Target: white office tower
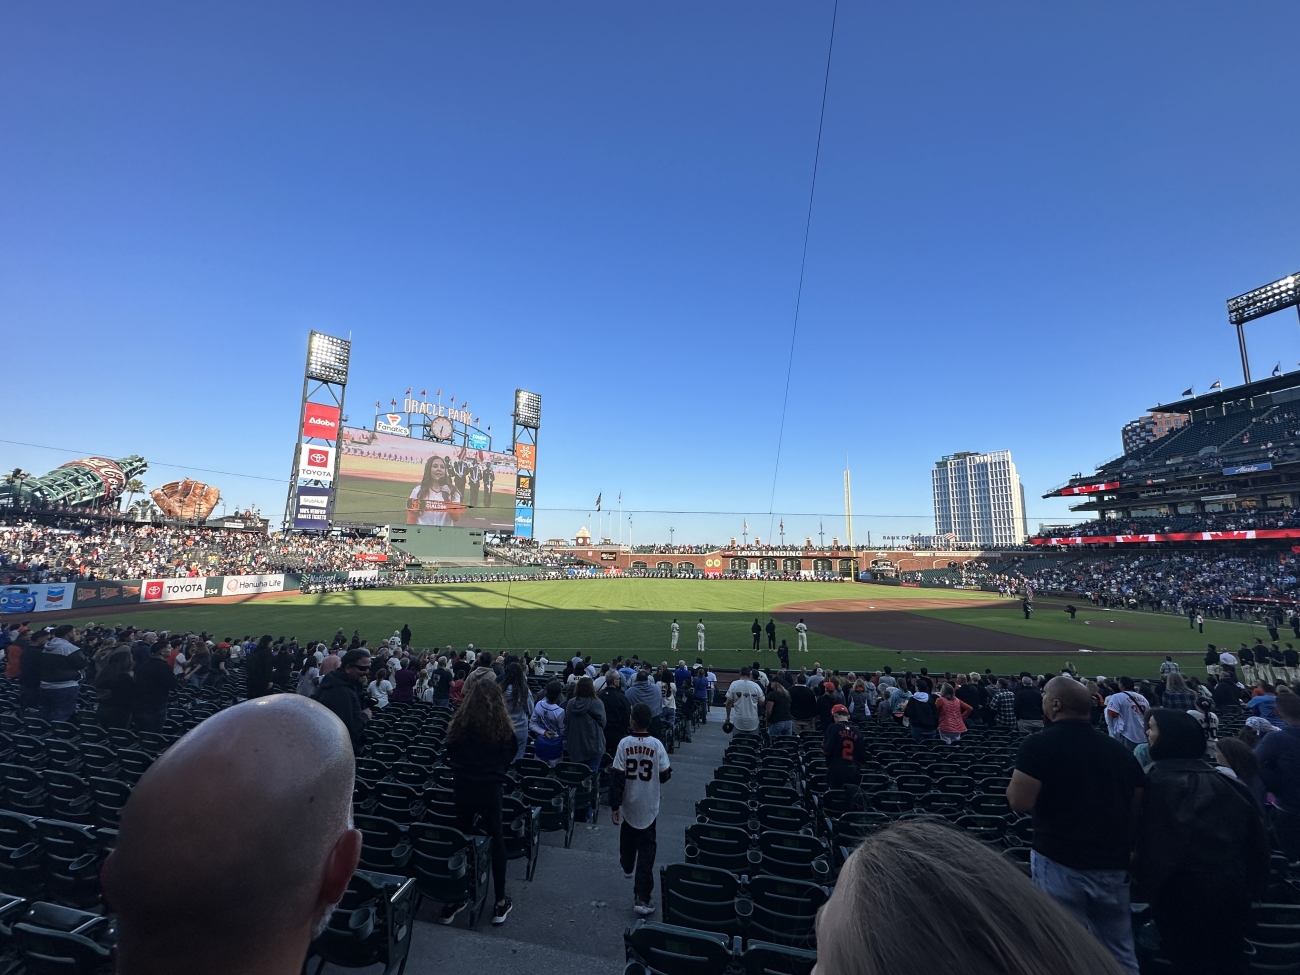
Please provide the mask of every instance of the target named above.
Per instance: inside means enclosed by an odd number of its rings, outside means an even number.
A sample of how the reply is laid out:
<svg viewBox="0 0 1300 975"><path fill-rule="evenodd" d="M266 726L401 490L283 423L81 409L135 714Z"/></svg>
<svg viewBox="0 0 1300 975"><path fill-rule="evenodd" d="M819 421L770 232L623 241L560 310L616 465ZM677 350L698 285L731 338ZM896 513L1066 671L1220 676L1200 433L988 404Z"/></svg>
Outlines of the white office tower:
<svg viewBox="0 0 1300 975"><path fill-rule="evenodd" d="M958 542L990 546L1020 545L1028 534L1023 491L1010 451L999 450L986 453L962 452L944 456L935 466L932 475L936 534L954 536Z"/></svg>

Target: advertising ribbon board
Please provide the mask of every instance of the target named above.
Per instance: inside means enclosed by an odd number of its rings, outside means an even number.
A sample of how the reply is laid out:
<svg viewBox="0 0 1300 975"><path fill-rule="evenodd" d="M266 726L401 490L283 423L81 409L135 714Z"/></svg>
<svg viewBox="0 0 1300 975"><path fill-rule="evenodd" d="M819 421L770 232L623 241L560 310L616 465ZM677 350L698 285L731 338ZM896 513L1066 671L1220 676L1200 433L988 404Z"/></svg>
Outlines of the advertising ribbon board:
<svg viewBox="0 0 1300 975"><path fill-rule="evenodd" d="M132 604L141 602L142 580L124 580L122 581L102 581L91 583L77 583L72 603L75 608L92 608Z"/></svg>

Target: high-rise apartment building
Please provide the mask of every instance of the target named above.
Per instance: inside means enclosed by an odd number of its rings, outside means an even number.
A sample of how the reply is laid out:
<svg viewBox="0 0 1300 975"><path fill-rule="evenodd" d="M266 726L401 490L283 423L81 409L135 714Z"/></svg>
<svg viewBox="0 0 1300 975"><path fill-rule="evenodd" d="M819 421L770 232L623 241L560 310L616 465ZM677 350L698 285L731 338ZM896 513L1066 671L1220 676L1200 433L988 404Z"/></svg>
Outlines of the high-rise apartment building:
<svg viewBox="0 0 1300 975"><path fill-rule="evenodd" d="M932 472L933 497L936 531L940 535L955 535L957 541L992 546L1019 545L1029 533L1025 509L1024 491L1009 450L999 450L986 453L961 452L945 456L937 462Z"/></svg>
<svg viewBox="0 0 1300 975"><path fill-rule="evenodd" d="M1186 424L1189 416L1179 413L1156 413L1144 415L1123 425L1121 432L1124 453L1131 453L1146 444L1154 442Z"/></svg>

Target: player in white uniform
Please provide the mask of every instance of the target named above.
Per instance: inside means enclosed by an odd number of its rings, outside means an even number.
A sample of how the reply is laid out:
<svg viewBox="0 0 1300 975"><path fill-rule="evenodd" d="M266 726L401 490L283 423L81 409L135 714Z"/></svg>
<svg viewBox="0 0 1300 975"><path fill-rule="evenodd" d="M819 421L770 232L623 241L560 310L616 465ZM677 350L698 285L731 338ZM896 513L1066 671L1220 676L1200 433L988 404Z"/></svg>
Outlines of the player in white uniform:
<svg viewBox="0 0 1300 975"><path fill-rule="evenodd" d="M703 653L705 649L705 626L701 618L697 625L697 652Z"/></svg>
<svg viewBox="0 0 1300 975"><path fill-rule="evenodd" d="M631 733L618 744L610 771L609 800L612 822L620 827L620 862L626 877L634 878L634 909L638 915L647 916L655 913L651 898L654 884L654 863L657 851L656 825L660 804L661 785L670 779L671 765L664 744L647 733L651 718L649 706L639 702L630 710Z"/></svg>
<svg viewBox="0 0 1300 975"><path fill-rule="evenodd" d="M807 626L801 617L799 622L795 627L797 634L797 651L808 652L807 637Z"/></svg>
<svg viewBox="0 0 1300 975"><path fill-rule="evenodd" d="M677 649L679 630L679 625L675 617L670 627L671 639L671 644L670 649L674 651Z"/></svg>

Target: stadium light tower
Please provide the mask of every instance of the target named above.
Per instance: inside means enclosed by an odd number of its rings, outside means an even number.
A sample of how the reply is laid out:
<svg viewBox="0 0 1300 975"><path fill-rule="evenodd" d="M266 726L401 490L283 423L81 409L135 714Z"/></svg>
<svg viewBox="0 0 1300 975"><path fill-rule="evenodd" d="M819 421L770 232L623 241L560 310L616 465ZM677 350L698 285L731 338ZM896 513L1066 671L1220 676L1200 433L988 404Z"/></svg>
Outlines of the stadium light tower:
<svg viewBox="0 0 1300 975"><path fill-rule="evenodd" d="M1249 384L1251 380L1247 349L1244 333L1244 324L1288 307L1296 307L1300 316L1300 272L1296 272L1269 284L1227 300L1228 321L1236 327L1245 383Z"/></svg>
<svg viewBox="0 0 1300 975"><path fill-rule="evenodd" d="M536 492L537 437L540 424L541 398L539 394L516 388L513 414L512 446L517 462L515 536L526 538L534 538L534 519Z"/></svg>
<svg viewBox="0 0 1300 975"><path fill-rule="evenodd" d="M344 400L350 361L351 341L312 330L309 336L299 422L282 526L284 530L328 531L332 517L342 432ZM318 466L322 459L327 466Z"/></svg>

